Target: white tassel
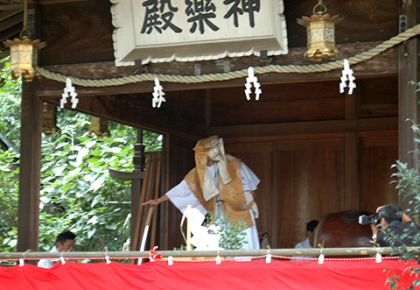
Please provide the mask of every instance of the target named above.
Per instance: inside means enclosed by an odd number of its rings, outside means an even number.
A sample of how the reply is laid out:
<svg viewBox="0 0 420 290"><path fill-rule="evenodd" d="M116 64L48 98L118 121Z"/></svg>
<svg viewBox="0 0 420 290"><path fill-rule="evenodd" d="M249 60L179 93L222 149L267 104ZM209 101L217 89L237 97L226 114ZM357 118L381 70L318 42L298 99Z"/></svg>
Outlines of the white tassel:
<svg viewBox="0 0 420 290"><path fill-rule="evenodd" d="M25 259L21 258L19 260L19 265L20 267L24 266L24 260Z"/></svg>
<svg viewBox="0 0 420 290"><path fill-rule="evenodd" d="M173 256L168 256L168 265L171 266L173 265Z"/></svg>
<svg viewBox="0 0 420 290"><path fill-rule="evenodd" d="M325 258L324 254L321 254L318 259L318 264L320 264L320 265L324 263L324 258Z"/></svg>
<svg viewBox="0 0 420 290"><path fill-rule="evenodd" d="M272 255L271 254L267 254L266 257L266 262L267 264L271 263L271 262Z"/></svg>
<svg viewBox="0 0 420 290"><path fill-rule="evenodd" d="M376 253L376 257L375 262L377 263L381 263L382 261L382 255L380 253Z"/></svg>
<svg viewBox="0 0 420 290"><path fill-rule="evenodd" d="M221 257L218 255L216 258L216 263L217 265L221 264Z"/></svg>

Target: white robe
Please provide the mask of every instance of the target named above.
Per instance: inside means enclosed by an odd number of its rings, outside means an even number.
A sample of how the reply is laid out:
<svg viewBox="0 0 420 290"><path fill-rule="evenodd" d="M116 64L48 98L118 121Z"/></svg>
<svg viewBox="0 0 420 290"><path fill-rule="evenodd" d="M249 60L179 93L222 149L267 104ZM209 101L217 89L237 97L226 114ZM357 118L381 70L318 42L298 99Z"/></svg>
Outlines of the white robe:
<svg viewBox="0 0 420 290"><path fill-rule="evenodd" d="M184 179L179 184L166 193L172 204L176 207L183 213L186 211L188 205L190 205L194 208L198 209L203 215L207 215L207 210L202 205L188 186ZM251 170L248 166L241 162L241 170L243 187L244 191L252 191L256 190L260 180ZM243 231L246 233L245 240L248 243L244 243L242 249L260 249L259 238L255 218L251 209L250 212L254 226L253 226ZM218 180L216 172L216 165L206 167L209 173L218 188ZM224 216L224 212L219 202L216 207L216 215Z"/></svg>

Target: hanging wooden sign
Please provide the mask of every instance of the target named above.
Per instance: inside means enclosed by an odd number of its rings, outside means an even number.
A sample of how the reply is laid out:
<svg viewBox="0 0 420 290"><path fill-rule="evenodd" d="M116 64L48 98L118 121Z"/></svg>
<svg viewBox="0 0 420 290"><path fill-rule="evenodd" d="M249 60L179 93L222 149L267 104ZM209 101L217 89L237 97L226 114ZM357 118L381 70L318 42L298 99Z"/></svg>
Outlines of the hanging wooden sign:
<svg viewBox="0 0 420 290"><path fill-rule="evenodd" d="M111 0L114 30L114 48L117 65L132 65L136 61L141 60L143 64L150 62L185 61L193 61L217 59L228 56L232 57L245 56L253 54L259 56L260 51L267 51L268 55L287 54L287 39L286 24L283 13L283 0L170 0L162 1L140 0Z"/></svg>

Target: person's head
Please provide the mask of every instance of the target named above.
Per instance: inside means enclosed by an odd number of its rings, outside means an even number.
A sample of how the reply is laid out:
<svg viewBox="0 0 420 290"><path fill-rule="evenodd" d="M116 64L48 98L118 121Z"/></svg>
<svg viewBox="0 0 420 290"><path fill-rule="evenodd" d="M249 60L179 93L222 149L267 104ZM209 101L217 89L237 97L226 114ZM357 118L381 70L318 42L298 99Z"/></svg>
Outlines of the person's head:
<svg viewBox="0 0 420 290"><path fill-rule="evenodd" d="M212 166L215 162L219 162L219 168L222 172L223 165L221 164L225 159L225 155L223 143L223 140L216 135L199 140L196 145L193 149L195 153L195 161L197 173L200 181L198 184L202 189L204 186L204 178L207 165L208 166Z"/></svg>
<svg viewBox="0 0 420 290"><path fill-rule="evenodd" d="M313 233L316 228L317 227L319 222L317 220L313 220L309 222L308 222L306 226L306 228L308 232L312 232Z"/></svg>
<svg viewBox="0 0 420 290"><path fill-rule="evenodd" d="M313 246L314 242L315 234L315 230L318 225L318 221L316 220L311 220L311 221L307 223L306 227L307 231L307 236L309 237L311 245Z"/></svg>
<svg viewBox="0 0 420 290"><path fill-rule="evenodd" d="M56 240L56 244L57 252L68 252L72 251L74 246L76 235L70 231L64 231L57 236Z"/></svg>
<svg viewBox="0 0 420 290"><path fill-rule="evenodd" d="M402 209L396 204L388 204L380 209L378 213L378 216L381 222L381 224L383 224L386 226L395 220L400 221L402 221Z"/></svg>

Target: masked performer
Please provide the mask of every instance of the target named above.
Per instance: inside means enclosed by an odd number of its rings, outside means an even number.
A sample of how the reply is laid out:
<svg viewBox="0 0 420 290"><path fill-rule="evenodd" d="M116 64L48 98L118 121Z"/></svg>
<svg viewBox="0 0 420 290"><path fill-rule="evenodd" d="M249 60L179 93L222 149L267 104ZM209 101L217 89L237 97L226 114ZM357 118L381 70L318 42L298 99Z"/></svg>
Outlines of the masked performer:
<svg viewBox="0 0 420 290"><path fill-rule="evenodd" d="M220 216L228 215L230 222L234 223L239 222L246 223L249 227L244 231L246 234L245 239L246 243L243 244L242 249L260 249L258 234L254 218L258 218L258 210L254 200L255 191L260 181L256 175L239 159L226 154L224 149L223 140L217 136L213 136L208 138L200 140L194 148L196 167L189 172L180 183L158 199L145 202L141 205L156 205L169 199L183 214L189 205L199 210L204 215L210 212Z"/></svg>

